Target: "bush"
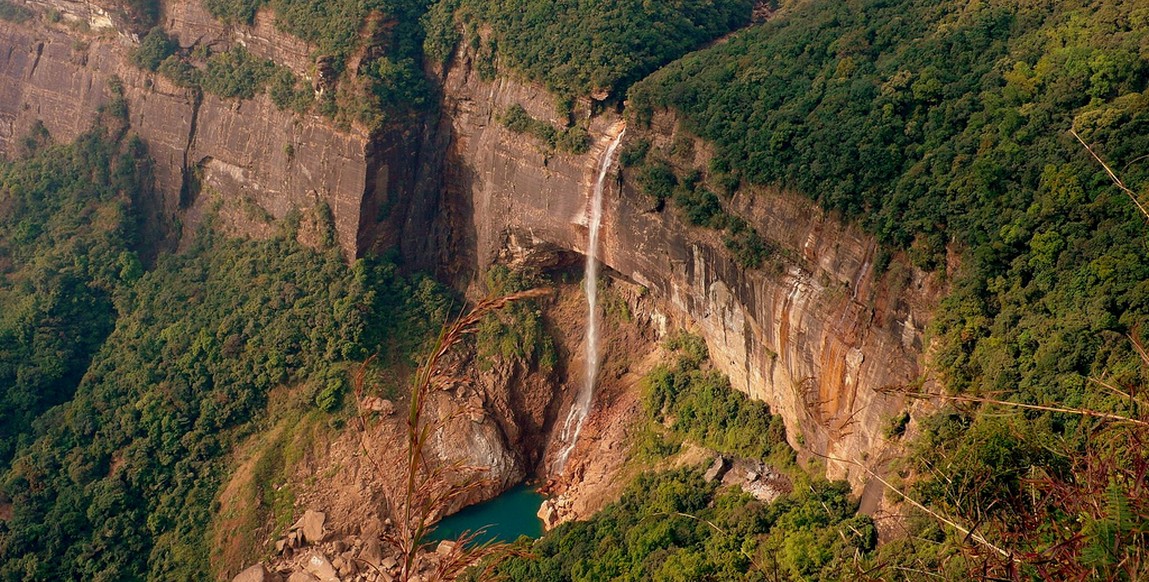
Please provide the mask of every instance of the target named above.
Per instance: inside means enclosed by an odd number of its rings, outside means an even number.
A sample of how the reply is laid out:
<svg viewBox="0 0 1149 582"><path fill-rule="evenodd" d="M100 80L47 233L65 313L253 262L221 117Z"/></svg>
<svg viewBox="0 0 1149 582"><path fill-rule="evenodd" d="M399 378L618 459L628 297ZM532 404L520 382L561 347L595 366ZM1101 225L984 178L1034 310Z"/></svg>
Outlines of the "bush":
<svg viewBox="0 0 1149 582"><path fill-rule="evenodd" d="M178 85L185 87L198 87L201 79L201 72L189 63L177 56L172 55L166 58L159 66L157 70L160 74L170 79Z"/></svg>
<svg viewBox="0 0 1149 582"><path fill-rule="evenodd" d="M575 125L559 132L556 142L555 147L560 151L576 155L581 155L586 153L590 150L591 140L589 133L586 128L580 125Z"/></svg>
<svg viewBox="0 0 1149 582"><path fill-rule="evenodd" d="M638 181L646 195L660 201L665 200L672 197L679 181L672 168L665 161L657 160L652 163L646 165L639 174Z"/></svg>
<svg viewBox="0 0 1149 582"><path fill-rule="evenodd" d="M265 87L275 73L277 67L270 61L253 57L241 45L229 50L211 55L200 78L200 83L205 91L227 98L251 99Z"/></svg>
<svg viewBox="0 0 1149 582"><path fill-rule="evenodd" d="M156 26L141 40L140 44L132 53L131 57L134 64L138 67L152 71L156 71L164 60L173 55L178 48L178 44L166 35L162 28Z"/></svg>
<svg viewBox="0 0 1149 582"><path fill-rule="evenodd" d="M0 19L6 20L11 22L20 23L24 23L32 19L35 15L32 11L25 7L14 3L8 0L0 0Z"/></svg>
<svg viewBox="0 0 1149 582"><path fill-rule="evenodd" d="M641 139L629 143L624 146L620 154L619 161L623 167L631 167L638 166L644 163L651 146L651 142L647 139Z"/></svg>
<svg viewBox="0 0 1149 582"><path fill-rule="evenodd" d="M204 5L212 15L223 22L235 24L251 24L254 20L255 15L259 8L265 4L266 0L202 0Z"/></svg>
<svg viewBox="0 0 1149 582"><path fill-rule="evenodd" d="M303 83L286 67L277 67L276 71L272 76L268 89L268 94L274 104L281 110L290 110L300 113L306 112L314 102L314 91Z"/></svg>

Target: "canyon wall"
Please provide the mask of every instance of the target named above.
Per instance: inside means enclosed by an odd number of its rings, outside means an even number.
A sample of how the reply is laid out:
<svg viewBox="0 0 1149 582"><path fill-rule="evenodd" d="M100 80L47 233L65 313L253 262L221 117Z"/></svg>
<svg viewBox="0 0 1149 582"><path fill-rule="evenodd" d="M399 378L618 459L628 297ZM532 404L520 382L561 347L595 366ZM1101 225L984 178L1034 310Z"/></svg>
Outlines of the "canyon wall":
<svg viewBox="0 0 1149 582"><path fill-rule="evenodd" d="M250 100L227 99L177 86L163 76L136 68L128 59L137 42L117 21L115 7L67 0L42 0L26 3L38 16L26 23L0 22L0 154L16 154L20 141L38 121L59 141L70 141L90 127L99 107L110 101L109 83L118 78L127 102L131 129L144 140L153 159L157 197L147 209L153 238L178 238L177 225L192 233L209 210L216 210L226 231L264 237L272 232L274 222L293 210L310 211L325 203L330 209L339 245L347 257L355 257L381 237L398 238L379 224L389 220L401 225L405 210L399 193L412 187L421 135L393 131L374 136L359 128L340 128L324 117L279 110L265 94ZM162 26L185 47L206 45L219 50L241 44L256 56L270 58L307 79L314 69L311 46L275 29L268 11L261 12L252 26L227 26L212 19L197 1L163 3Z"/></svg>
<svg viewBox="0 0 1149 582"><path fill-rule="evenodd" d="M818 209L809 199L787 192L743 188L727 205L783 250L785 258L752 270L737 265L716 231L689 226L669 202L664 209L640 192L631 175L615 168L616 177L604 204L601 259L614 275L643 285L664 307L667 315L704 335L716 365L729 375L734 387L768 403L786 422L790 442L808 459L826 456L828 476L848 479L859 491L868 482L868 469L880 470L888 445L884 430L906 405L902 397L882 392L885 387L907 385L919 379L924 329L940 290L938 282L896 258L884 273L873 273L878 248L874 238ZM444 73L444 127L451 132L445 196L458 235L448 254L478 273L497 261L547 268L562 260L565 252L583 253L587 245L587 222L596 162L620 116L609 111L588 120L595 142L589 153L579 156L553 153L535 139L508 131L497 119L516 103L536 118L560 125L553 98L541 88L505 77L485 82L475 71L470 54L464 50ZM681 138L672 115L658 114L650 128L629 128L624 144L649 138L657 149ZM691 167L706 168L706 145L698 143Z"/></svg>
<svg viewBox="0 0 1149 582"><path fill-rule="evenodd" d="M0 153L14 154L34 124L40 121L57 140L69 141L90 127L99 107L111 99L109 84L117 78L128 105L131 128L145 141L155 162L155 198L147 204L154 241L177 239L215 212L228 232L265 237L289 213L330 207L339 246L349 258L373 248L397 245L414 266L432 267L461 287L495 262L553 267L585 251L591 188L599 155L622 118L612 110L590 117L591 102L578 103L575 115L587 121L595 145L584 155L557 154L535 139L506 130L497 119L513 104L521 105L535 118L562 125L553 96L536 86L502 75L491 81L481 79L466 47L442 73L443 101L439 121L371 134L360 128L340 128L326 118L278 110L265 95L249 100L224 99L181 87L128 62L137 39L118 24L114 5L66 0L26 2L40 16L28 23L0 22ZM611 274L644 286L669 317L704 334L714 359L736 388L765 401L785 418L792 445L811 455L826 455L828 475L847 478L859 489L868 479L865 467L880 467L887 446L885 428L907 403L881 389L915 382L919 378L924 329L941 287L896 257L884 273L873 273L878 251L875 240L792 193L744 187L727 205L785 251L784 258L757 269L744 269L734 261L717 232L688 225L673 207L659 208L639 191L628 172L617 170L605 202L601 257ZM242 45L257 56L272 58L306 79L315 70L312 48L275 29L265 10L251 26L222 25L193 2L165 2L160 23L185 47ZM662 148L683 138L672 116L661 114L650 128L629 128L624 144L645 138ZM707 148L699 142L686 166L706 168Z"/></svg>

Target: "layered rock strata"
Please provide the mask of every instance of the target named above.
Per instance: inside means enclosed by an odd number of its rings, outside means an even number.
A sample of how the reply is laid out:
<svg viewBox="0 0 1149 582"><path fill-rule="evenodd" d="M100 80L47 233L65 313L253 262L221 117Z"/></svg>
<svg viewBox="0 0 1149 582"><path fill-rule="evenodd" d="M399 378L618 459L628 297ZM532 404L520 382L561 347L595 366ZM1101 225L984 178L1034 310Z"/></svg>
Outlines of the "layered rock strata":
<svg viewBox="0 0 1149 582"><path fill-rule="evenodd" d="M826 457L828 476L848 479L860 492L873 468L879 468L887 444L883 428L907 403L885 388L910 384L919 378L924 331L940 285L897 258L883 274L873 272L879 248L872 237L820 210L805 197L773 190L743 188L727 205L783 250L781 258L754 270L735 262L716 231L689 226L670 205L661 209L641 192L628 172L618 171L604 203L601 260L615 275L645 286L675 319L689 321L706 338L713 362L729 376L734 387L770 404L785 419L790 443L808 457ZM541 88L504 77L482 81L464 51L444 73L444 125L451 133L445 190L457 237L450 252L456 262L462 256L476 273L499 261L546 267L567 251L585 253L591 187L607 128L619 120L611 111L588 120L596 144L582 156L557 154L531 137L510 132L497 120L511 105L520 105L535 118L559 125L567 121L555 113L554 99ZM650 139L657 149L683 137L671 116L662 113L647 131L629 127L626 140ZM707 148L697 143L691 167L706 168Z"/></svg>
<svg viewBox="0 0 1149 582"><path fill-rule="evenodd" d="M114 25L115 9L65 0L45 0L27 4L38 16L26 24L0 21L0 154L13 155L34 124L41 123L56 140L67 142L90 128L99 108L111 101L111 83L119 86L127 102L131 129L142 138L154 160L156 199L147 204L151 229L156 236L178 237L177 224L192 233L208 211L219 211L225 230L235 234L265 236L273 232L273 224L295 210L306 211L328 206L339 245L347 257L355 257L387 233L378 224L388 220L402 225L405 209L403 192L412 189L422 135L395 130L372 136L360 128L341 128L322 116L279 110L265 94L250 100L227 99L178 86L161 75L141 70L129 62L137 38ZM269 12L261 12L252 26L223 25L209 16L199 2L165 2L161 20L166 31L184 47L208 46L220 50L241 44L256 57L270 58L306 78L315 67L309 45L275 29ZM64 17L48 17L49 10Z"/></svg>

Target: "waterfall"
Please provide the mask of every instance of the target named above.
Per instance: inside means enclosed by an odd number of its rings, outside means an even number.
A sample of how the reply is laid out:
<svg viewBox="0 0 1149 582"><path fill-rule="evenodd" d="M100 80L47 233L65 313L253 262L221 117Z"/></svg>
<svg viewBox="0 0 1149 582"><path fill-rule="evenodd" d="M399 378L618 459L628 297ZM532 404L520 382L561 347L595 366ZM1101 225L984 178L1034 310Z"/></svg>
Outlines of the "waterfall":
<svg viewBox="0 0 1149 582"><path fill-rule="evenodd" d="M604 189L614 153L621 142L625 130L624 126L610 143L600 158L597 177L592 194L584 283L588 309L585 344L586 348L585 358L586 362L584 381L566 418L560 436L563 447L558 454L555 473L561 473L569 455L576 444L584 422L589 412L599 365L599 318L597 299L598 251Z"/></svg>

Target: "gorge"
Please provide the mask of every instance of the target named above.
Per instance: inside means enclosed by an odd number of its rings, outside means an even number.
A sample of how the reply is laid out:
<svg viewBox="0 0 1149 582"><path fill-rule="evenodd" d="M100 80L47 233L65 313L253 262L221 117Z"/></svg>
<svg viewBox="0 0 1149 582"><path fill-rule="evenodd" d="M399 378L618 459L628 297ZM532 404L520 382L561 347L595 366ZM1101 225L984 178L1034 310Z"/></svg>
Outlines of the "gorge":
<svg viewBox="0 0 1149 582"><path fill-rule="evenodd" d="M623 132L619 113L609 110L586 118L594 145L586 155L544 153L531 138L508 131L495 120L513 104L537 118L559 124L546 89L506 77L480 79L475 49L463 46L442 72L443 104L439 119L424 117L422 127L375 131L337 127L317 116L277 110L265 95L237 102L175 86L163 76L139 70L128 62L135 38L108 17L117 10L61 0L48 4L64 16L63 24L41 21L33 26L0 22L0 41L8 50L0 72L10 93L0 103L5 124L3 149L10 154L35 122L42 122L54 138L66 141L78 135L111 98L106 86L113 79L122 84L132 130L140 135L155 161L155 199L142 200L152 244L160 247L191 238L213 204L224 232L255 237L270 236L273 222L298 209L310 214L329 206L338 247L350 258L393 244L412 266L432 269L461 284L495 264L542 269L555 268L573 252L586 257L588 286L599 261L614 275L641 286L655 299L650 321L695 327L706 339L718 367L730 375L734 387L769 403L785 419L791 443L800 449L877 467L883 460L882 424L902 409L903 401L876 388L912 382L918 375L923 332L940 285L908 266L877 279L869 272L877 247L873 240L791 193L766 190L742 191L733 200L738 212L759 224L770 239L788 248L794 259L779 270L748 271L738 267L711 236L647 205L627 171L622 172L621 190L606 188L616 148L646 138L660 148L688 137L671 116L660 117L648 130ZM173 37L188 45L241 46L296 71L308 70L307 45L274 29L270 14L260 11L251 27L221 25L196 3L167 3L159 19ZM586 327L586 371L557 436L554 472L560 472L578 440L597 373L594 309ZM848 478L860 492L867 475L845 463L829 462L828 475ZM708 154L700 143L694 155L702 163ZM595 105L586 100L578 105L583 116ZM77 32L73 22L85 23L91 32ZM591 307L595 287L587 286Z"/></svg>
<svg viewBox="0 0 1149 582"><path fill-rule="evenodd" d="M423 495L455 491L429 513L432 521L530 482L546 493L539 563L510 560L502 573L514 580L552 579L741 579L771 563L782 579L834 578L877 569L1002 573L1021 563L1033 577L1131 567L1115 557L1073 570L1094 543L1116 557L1143 545L1143 530L1112 526L1112 508L1077 502L1109 489L1140 517L1138 451L1098 450L1098 442L1136 442L1138 420L1149 268L1140 215L1094 164L1105 155L1136 190L1143 183L1148 74L1145 12L1121 0L1098 0L1095 12L1063 2L1021 6L993 1L957 9L940 1L588 3L560 0L396 2L0 0L0 307L0 339L53 357L0 348L0 396L26 406L0 433L0 579L232 579L254 563L266 580L303 572L317 551L342 579L384 580L366 567L408 574L406 559L442 565L459 556L451 543L402 554L375 548L395 532L404 475L413 410L427 413L425 471L446 471ZM550 292L483 315L447 350L435 335L483 299L537 287ZM410 407L409 378L441 347L427 398ZM970 552L962 526L1013 552ZM56 382L41 401L31 377ZM720 538L725 526L745 536L745 545Z"/></svg>

